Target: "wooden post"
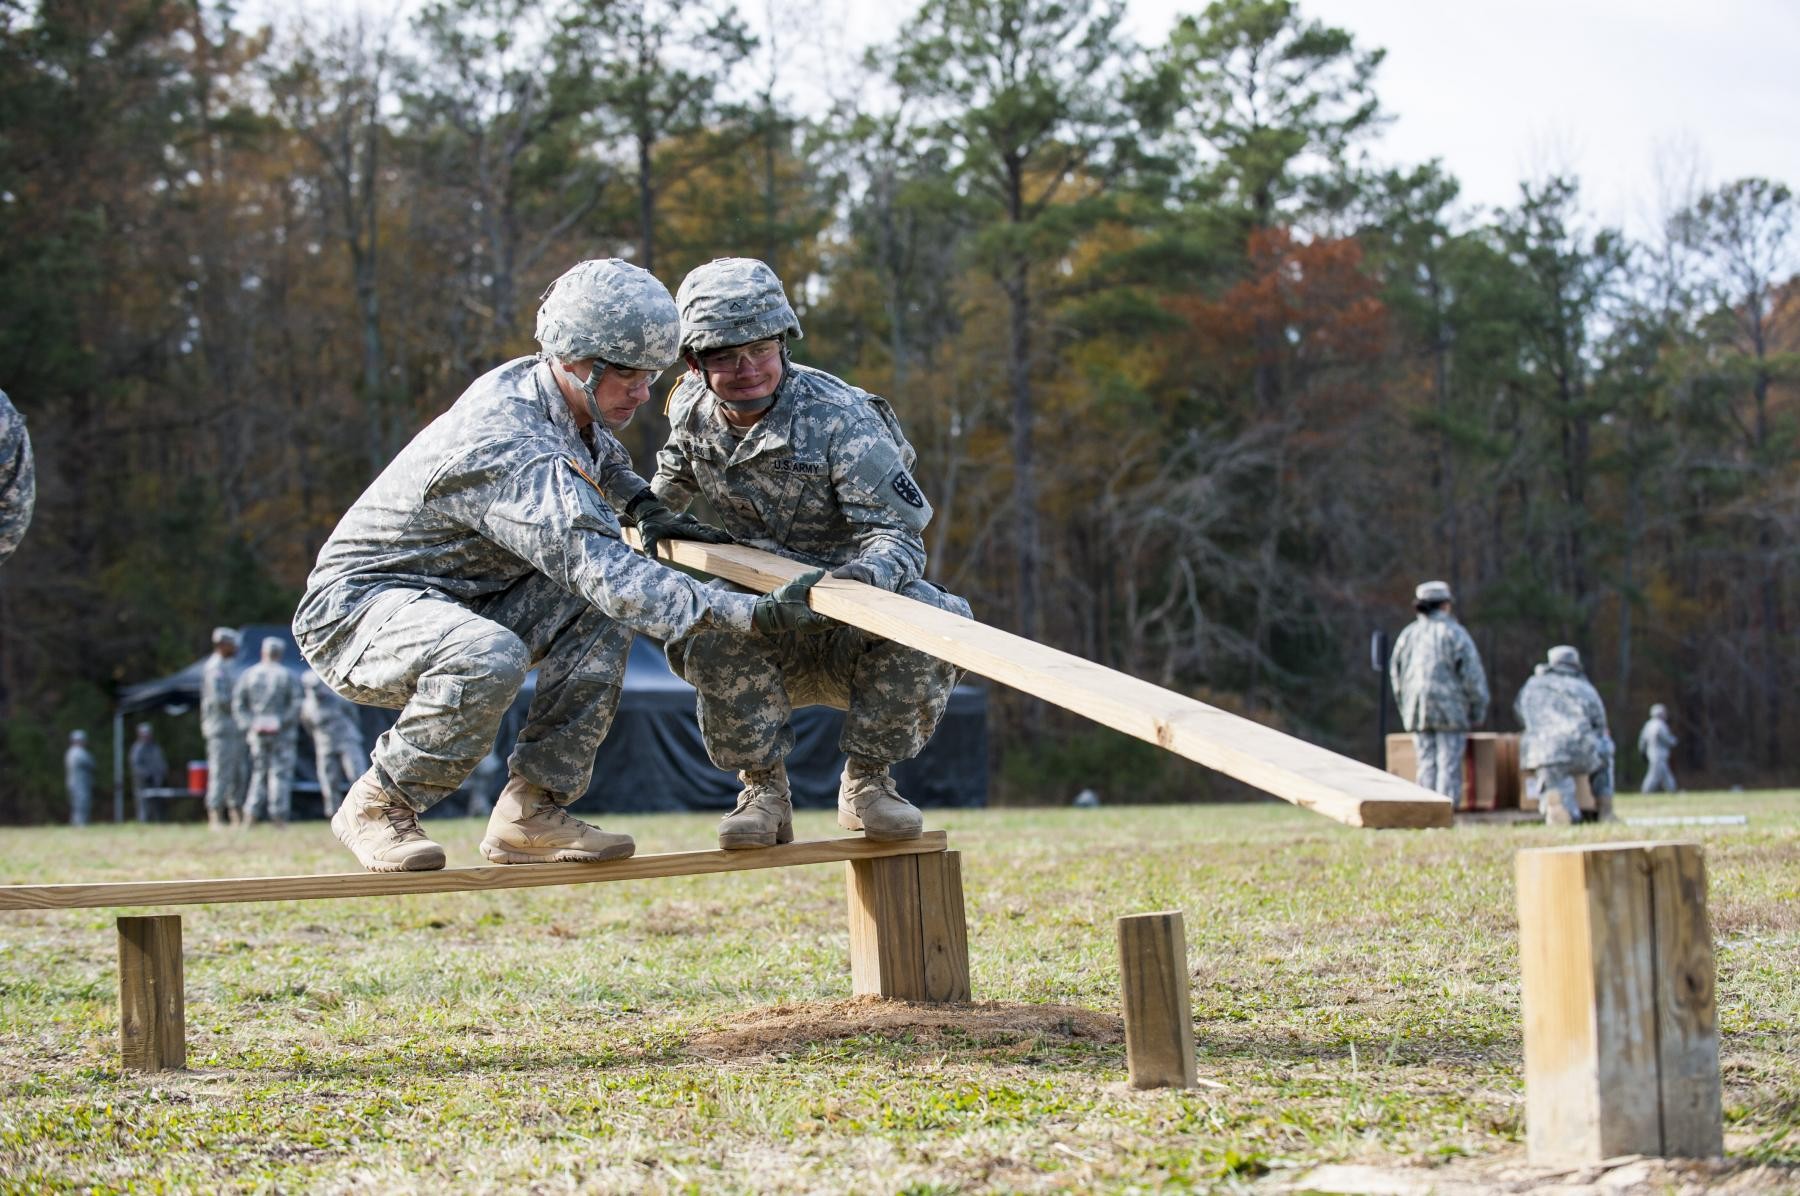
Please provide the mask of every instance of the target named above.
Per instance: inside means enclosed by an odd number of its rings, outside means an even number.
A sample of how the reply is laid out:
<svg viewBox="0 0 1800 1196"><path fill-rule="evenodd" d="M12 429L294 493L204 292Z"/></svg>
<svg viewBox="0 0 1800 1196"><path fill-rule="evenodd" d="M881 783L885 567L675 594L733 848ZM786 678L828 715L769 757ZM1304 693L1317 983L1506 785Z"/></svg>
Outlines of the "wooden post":
<svg viewBox="0 0 1800 1196"><path fill-rule="evenodd" d="M1117 919L1128 1067L1133 1088L1194 1087L1197 1078L1183 914L1178 910L1121 917Z"/></svg>
<svg viewBox="0 0 1800 1196"><path fill-rule="evenodd" d="M185 1026L181 918L177 915L117 918L120 976L122 1066L127 1069L149 1071L185 1069Z"/></svg>
<svg viewBox="0 0 1800 1196"><path fill-rule="evenodd" d="M846 872L852 977L854 993L925 1002L967 1002L970 998L966 924L958 852L944 852L846 861Z"/></svg>
<svg viewBox="0 0 1800 1196"><path fill-rule="evenodd" d="M1640 843L1521 851L1517 862L1525 1047L1528 1153L1535 1164L1586 1164L1621 1155L1712 1157L1722 1154L1722 1123L1713 955L1706 909L1704 864L1698 844Z"/></svg>

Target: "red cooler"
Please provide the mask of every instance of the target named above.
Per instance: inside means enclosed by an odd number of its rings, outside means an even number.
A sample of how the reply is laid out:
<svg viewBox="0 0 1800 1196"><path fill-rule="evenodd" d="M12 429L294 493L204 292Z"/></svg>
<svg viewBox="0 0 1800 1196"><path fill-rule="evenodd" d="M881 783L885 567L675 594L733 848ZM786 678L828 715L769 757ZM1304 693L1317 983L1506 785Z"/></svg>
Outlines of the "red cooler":
<svg viewBox="0 0 1800 1196"><path fill-rule="evenodd" d="M191 761L187 764L187 789L192 794L204 794L207 788L208 774L208 766L205 760Z"/></svg>

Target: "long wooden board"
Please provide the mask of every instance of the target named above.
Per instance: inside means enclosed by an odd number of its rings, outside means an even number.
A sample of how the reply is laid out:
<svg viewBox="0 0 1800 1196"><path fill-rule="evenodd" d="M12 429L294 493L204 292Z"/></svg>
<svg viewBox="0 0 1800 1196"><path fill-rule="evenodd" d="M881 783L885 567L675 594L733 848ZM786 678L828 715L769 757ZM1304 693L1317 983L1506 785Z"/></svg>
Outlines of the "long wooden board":
<svg viewBox="0 0 1800 1196"><path fill-rule="evenodd" d="M1374 828L1451 826L1450 801L1406 780L1228 712L1070 654L874 587L827 576L812 590L812 608L847 624L924 652L1210 767L1267 793L1349 825ZM662 558L765 593L807 570L805 565L746 546L663 541L657 551Z"/></svg>
<svg viewBox="0 0 1800 1196"><path fill-rule="evenodd" d="M855 836L740 851L698 851L648 855L595 863L561 863L445 869L427 872L357 873L196 880L0 886L0 910L140 907L383 896L571 885L741 871L932 853L946 851L947 835L939 829L912 840L878 842Z"/></svg>

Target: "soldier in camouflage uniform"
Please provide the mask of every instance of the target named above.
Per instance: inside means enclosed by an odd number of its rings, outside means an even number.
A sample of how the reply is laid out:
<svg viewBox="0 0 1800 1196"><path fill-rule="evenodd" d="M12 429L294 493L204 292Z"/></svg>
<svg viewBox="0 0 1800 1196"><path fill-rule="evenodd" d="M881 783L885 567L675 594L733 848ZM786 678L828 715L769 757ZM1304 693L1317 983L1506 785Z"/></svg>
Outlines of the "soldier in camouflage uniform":
<svg viewBox="0 0 1800 1196"><path fill-rule="evenodd" d="M1677 792L1678 787L1669 764L1672 749L1678 741L1670 729L1667 719L1667 707L1659 703L1650 708L1649 717L1641 729L1638 743L1649 764L1648 771L1641 784L1641 792L1646 794L1654 792Z"/></svg>
<svg viewBox="0 0 1800 1196"><path fill-rule="evenodd" d="M357 707L331 690L315 672L308 670L303 677L299 718L314 746L315 766L323 811L328 818L334 814L342 797L369 766L369 758L358 721Z"/></svg>
<svg viewBox="0 0 1800 1196"><path fill-rule="evenodd" d="M1548 825L1568 825L1581 820L1575 777L1588 774L1596 795L1601 821L1611 820L1611 797L1600 775L1607 765L1604 748L1608 735L1604 708L1597 691L1584 677L1577 649L1564 645L1549 650L1546 669L1525 684L1515 702L1515 712L1523 727L1520 748L1520 766L1535 771L1533 786L1538 793Z"/></svg>
<svg viewBox="0 0 1800 1196"><path fill-rule="evenodd" d="M213 651L202 667L200 711L208 766L205 804L210 828L217 830L240 823L249 773L249 751L244 728L239 725L233 712L233 688L238 673L232 662L238 651L240 636L234 628L220 626L212 631Z"/></svg>
<svg viewBox="0 0 1800 1196"><path fill-rule="evenodd" d="M632 854L633 841L574 819L563 808L587 790L598 744L611 724L634 631L675 639L701 628L741 637L755 629L823 630L836 625L808 609L805 592L818 572L762 597L715 591L626 547L610 503L628 509L649 490L615 436L648 397L652 380L677 358L679 323L670 293L647 272L618 260L592 260L573 266L546 291L536 322L541 354L509 361L474 382L456 403L414 439L351 507L323 548L294 622L303 653L329 686L355 702L401 709L333 819L333 830L370 871L442 868L444 851L421 832L416 815L456 790L493 745L500 722L532 665L539 668L537 687L480 849L496 864L609 859ZM647 537L724 539L721 532L637 503L637 523Z"/></svg>
<svg viewBox="0 0 1800 1196"><path fill-rule="evenodd" d="M277 637L263 639L260 663L245 670L234 685L232 711L239 725L243 727L250 759L250 778L242 816L246 828L264 816L277 828L285 827L291 811L291 797L296 757L301 692L299 682L284 665L285 643Z"/></svg>
<svg viewBox="0 0 1800 1196"><path fill-rule="evenodd" d="M96 766L94 758L88 749L86 732L81 729L70 732L68 748L65 753L65 780L70 809L70 825L78 827L88 825L91 814Z"/></svg>
<svg viewBox="0 0 1800 1196"><path fill-rule="evenodd" d="M1482 665L1473 639L1453 615L1453 594L1443 581L1428 581L1415 587L1416 620L1398 636L1390 662L1390 678L1405 729L1414 735L1418 784L1450 798L1454 808L1460 805L1464 778L1463 761L1467 732L1484 719L1490 695Z"/></svg>
<svg viewBox="0 0 1800 1196"><path fill-rule="evenodd" d="M921 534L933 512L910 472L915 456L888 404L823 372L791 363L787 343L802 333L779 280L766 264L748 259L719 259L688 274L678 293L687 374L670 400L671 431L651 482L657 499L678 512L703 495L737 541L832 571L832 575L889 590L967 617L968 604L922 578L927 559ZM666 645L670 666L698 690L699 719L710 757L721 768L738 771L743 787L735 810L720 823L719 844L729 850L791 841L791 798L784 763L795 741L789 718L794 705L823 704L847 710L840 746L848 756L839 792L839 824L877 840L919 836L922 814L896 790L889 766L918 754L943 716L958 671L942 661L845 626L828 635L804 640L790 634L729 637L702 629Z"/></svg>
<svg viewBox="0 0 1800 1196"><path fill-rule="evenodd" d="M31 520L35 502L35 465L25 421L4 392L0 390L0 563L4 563L17 548Z"/></svg>

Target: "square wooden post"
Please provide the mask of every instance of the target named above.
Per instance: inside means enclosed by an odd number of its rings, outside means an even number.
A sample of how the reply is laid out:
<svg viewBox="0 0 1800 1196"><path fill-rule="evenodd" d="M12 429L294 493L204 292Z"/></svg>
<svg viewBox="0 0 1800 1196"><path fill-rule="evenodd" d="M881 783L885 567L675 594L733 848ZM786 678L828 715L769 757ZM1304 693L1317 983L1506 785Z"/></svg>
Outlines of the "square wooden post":
<svg viewBox="0 0 1800 1196"><path fill-rule="evenodd" d="M1704 862L1698 844L1640 843L1521 851L1517 858L1529 1156L1535 1164L1590 1163L1628 1153L1665 1157L1714 1157L1723 1152L1714 959L1707 916Z"/></svg>
<svg viewBox="0 0 1800 1196"><path fill-rule="evenodd" d="M120 1026L122 1066L127 1069L149 1071L185 1069L185 1024L181 918L176 915L117 918L119 950L121 1014Z"/></svg>
<svg viewBox="0 0 1800 1196"><path fill-rule="evenodd" d="M1117 918L1128 1070L1132 1088L1193 1087L1197 1079L1184 922L1181 911L1166 911Z"/></svg>
<svg viewBox="0 0 1800 1196"><path fill-rule="evenodd" d="M853 991L858 994L927 1002L965 1002L970 1000L966 923L958 852L946 851L845 862Z"/></svg>

